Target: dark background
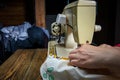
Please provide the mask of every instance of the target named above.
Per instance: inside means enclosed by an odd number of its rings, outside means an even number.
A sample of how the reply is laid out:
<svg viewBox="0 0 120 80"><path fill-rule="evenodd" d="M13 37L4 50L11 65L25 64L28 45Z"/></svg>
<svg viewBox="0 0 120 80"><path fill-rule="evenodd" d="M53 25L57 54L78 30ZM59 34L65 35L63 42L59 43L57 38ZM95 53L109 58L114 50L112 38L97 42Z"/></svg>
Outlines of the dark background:
<svg viewBox="0 0 120 80"><path fill-rule="evenodd" d="M119 33L120 27L119 28L120 22L120 0L96 0L97 4L96 24L101 25L102 27L102 31L100 32L96 32L94 35L94 37L93 42L99 45L100 44L104 43L112 45L119 43L120 43L120 31ZM35 13L34 4L34 0L0 0L0 23L4 25L3 26L13 25L17 25L25 21L29 21L32 24L34 24L35 20ZM45 4L46 10L46 22L47 28L49 31L51 23L55 21L56 17L57 14L62 12L63 8L70 2L76 1L74 0L46 0Z"/></svg>

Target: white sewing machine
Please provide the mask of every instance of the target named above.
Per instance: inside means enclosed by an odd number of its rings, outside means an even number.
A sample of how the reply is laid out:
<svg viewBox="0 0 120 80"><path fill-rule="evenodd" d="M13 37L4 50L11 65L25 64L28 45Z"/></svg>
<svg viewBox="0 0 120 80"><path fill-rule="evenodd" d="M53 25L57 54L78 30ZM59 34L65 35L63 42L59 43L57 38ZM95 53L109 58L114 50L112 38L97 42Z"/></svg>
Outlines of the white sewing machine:
<svg viewBox="0 0 120 80"><path fill-rule="evenodd" d="M60 42L54 41L49 41L48 46L48 54L57 58L68 59L69 52L74 49L78 47L79 45L84 44L90 44L92 43L92 39L95 31L99 31L101 30L101 26L97 25L95 25L96 15L96 2L91 0L77 0L79 1L74 1L76 2L71 3L66 6L65 7L62 13L63 14L58 14L57 19L56 17L56 22L54 22L51 26L51 30L52 34L56 36L60 36L61 34L65 33L65 37L64 41Z"/></svg>

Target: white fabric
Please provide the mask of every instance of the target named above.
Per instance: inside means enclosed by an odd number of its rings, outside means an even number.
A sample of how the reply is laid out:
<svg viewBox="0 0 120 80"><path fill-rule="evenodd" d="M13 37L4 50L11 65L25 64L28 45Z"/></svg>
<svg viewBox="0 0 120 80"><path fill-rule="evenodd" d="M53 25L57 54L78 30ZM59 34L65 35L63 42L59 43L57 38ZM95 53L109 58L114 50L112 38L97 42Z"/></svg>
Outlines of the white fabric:
<svg viewBox="0 0 120 80"><path fill-rule="evenodd" d="M8 26L1 29L2 32L6 34L5 36L6 38L10 37L16 41L19 39L20 40L24 40L28 38L28 36L27 29L33 26L28 22L24 22L24 23L17 26Z"/></svg>
<svg viewBox="0 0 120 80"><path fill-rule="evenodd" d="M88 72L84 70L77 67L72 66L68 65L69 61L70 60L64 60L55 58L51 56L48 56L47 58L40 68L40 73L42 77L43 80L116 80L118 79L114 79L110 77L103 75L98 74L94 74L86 73Z"/></svg>

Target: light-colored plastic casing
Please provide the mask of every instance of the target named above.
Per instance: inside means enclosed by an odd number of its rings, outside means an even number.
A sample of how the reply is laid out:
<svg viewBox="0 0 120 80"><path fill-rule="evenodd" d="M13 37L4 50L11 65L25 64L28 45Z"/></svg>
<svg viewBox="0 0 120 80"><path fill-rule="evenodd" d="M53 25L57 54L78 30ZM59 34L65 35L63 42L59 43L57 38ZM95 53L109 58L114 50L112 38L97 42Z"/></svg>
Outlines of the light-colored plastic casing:
<svg viewBox="0 0 120 80"><path fill-rule="evenodd" d="M69 4L66 6L65 7L63 11L63 14L65 14L67 18L67 24L71 26L73 29L73 35L76 43L77 42L79 44L84 44L89 43L89 45L92 41L93 36L94 32L95 25L96 11L96 3L95 1L85 0L79 0L74 2L70 4Z"/></svg>

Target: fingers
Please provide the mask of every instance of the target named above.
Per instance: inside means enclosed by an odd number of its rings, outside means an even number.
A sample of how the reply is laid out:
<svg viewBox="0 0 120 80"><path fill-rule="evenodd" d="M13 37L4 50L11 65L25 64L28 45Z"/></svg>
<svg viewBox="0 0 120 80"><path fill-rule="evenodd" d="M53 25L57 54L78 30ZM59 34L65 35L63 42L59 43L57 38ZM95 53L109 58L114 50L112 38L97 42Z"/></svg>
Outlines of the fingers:
<svg viewBox="0 0 120 80"><path fill-rule="evenodd" d="M78 50L78 51L77 53L75 49L75 52L74 52L69 55L70 63L70 64L74 66L83 67L84 66L85 68L85 64L84 63L91 57L89 55L82 52Z"/></svg>
<svg viewBox="0 0 120 80"><path fill-rule="evenodd" d="M79 57L78 53L73 53L69 55L69 57L71 60L74 59L79 59Z"/></svg>
<svg viewBox="0 0 120 80"><path fill-rule="evenodd" d="M82 46L70 52L69 56L70 62L71 65L79 67L85 67L83 68L87 67L85 68L90 67L89 65L88 67L90 60L91 62L91 56L92 58L91 52L92 54L91 49L97 48L96 47L91 45L85 44L87 45L82 45Z"/></svg>
<svg viewBox="0 0 120 80"><path fill-rule="evenodd" d="M84 51L85 47L85 45L83 48L83 44L82 46L77 48L70 52L70 54L75 54L80 52L80 53Z"/></svg>
<svg viewBox="0 0 120 80"><path fill-rule="evenodd" d="M75 54L80 51L78 50L80 49L76 49L72 51L71 50L70 54Z"/></svg>
<svg viewBox="0 0 120 80"><path fill-rule="evenodd" d="M79 60L74 59L70 61L70 63L71 65L80 67L80 62L79 64L80 60Z"/></svg>
<svg viewBox="0 0 120 80"><path fill-rule="evenodd" d="M77 53L70 54L69 57L71 59L78 59L76 60L82 59L86 59L90 57L89 55L81 52L77 52Z"/></svg>
<svg viewBox="0 0 120 80"><path fill-rule="evenodd" d="M87 68L89 66L86 66L87 59L85 58L80 58L78 59L71 59L70 61L70 65L77 66L78 67Z"/></svg>
<svg viewBox="0 0 120 80"><path fill-rule="evenodd" d="M88 54L87 54L85 49L81 47L78 48L70 52L69 57L72 61L72 59L78 59L76 60L81 59L85 59L89 57Z"/></svg>

